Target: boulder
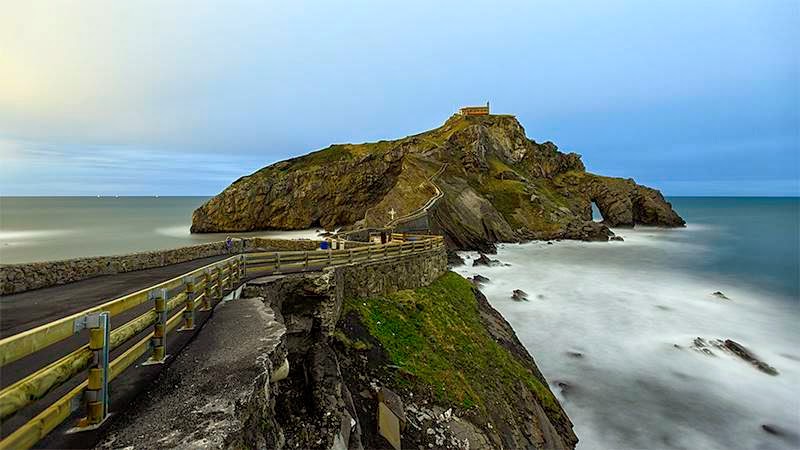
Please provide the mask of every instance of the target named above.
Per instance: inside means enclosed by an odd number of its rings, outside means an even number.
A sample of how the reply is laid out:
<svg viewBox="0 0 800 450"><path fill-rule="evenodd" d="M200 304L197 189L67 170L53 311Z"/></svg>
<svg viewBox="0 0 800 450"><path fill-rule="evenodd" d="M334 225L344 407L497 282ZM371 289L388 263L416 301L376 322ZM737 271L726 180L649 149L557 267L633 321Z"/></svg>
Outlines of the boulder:
<svg viewBox="0 0 800 450"><path fill-rule="evenodd" d="M516 289L512 291L512 294L511 298L516 301L527 301L528 299L528 294L522 290Z"/></svg>
<svg viewBox="0 0 800 450"><path fill-rule="evenodd" d="M751 352L746 348L737 342L729 339L724 340L724 347L747 362L751 364L759 370L765 373L773 376L778 375L778 371L766 363L760 360Z"/></svg>
<svg viewBox="0 0 800 450"><path fill-rule="evenodd" d="M623 237L621 236L616 235L609 237L609 241L617 241L621 242L624 241Z"/></svg>
<svg viewBox="0 0 800 450"><path fill-rule="evenodd" d="M717 291L711 294L712 295L718 298L726 300L730 300L730 298L728 297L723 293L719 291Z"/></svg>
<svg viewBox="0 0 800 450"><path fill-rule="evenodd" d="M605 224L592 221L582 221L578 220L569 223L560 238L565 239L588 241L608 241L613 234Z"/></svg>
<svg viewBox="0 0 800 450"><path fill-rule="evenodd" d="M491 259L487 256L485 254L481 253L479 257L473 261L473 266L497 266L501 264L500 261Z"/></svg>
<svg viewBox="0 0 800 450"><path fill-rule="evenodd" d="M481 275L477 274L476 275L470 278L468 278L476 287L480 287L490 281L490 279Z"/></svg>

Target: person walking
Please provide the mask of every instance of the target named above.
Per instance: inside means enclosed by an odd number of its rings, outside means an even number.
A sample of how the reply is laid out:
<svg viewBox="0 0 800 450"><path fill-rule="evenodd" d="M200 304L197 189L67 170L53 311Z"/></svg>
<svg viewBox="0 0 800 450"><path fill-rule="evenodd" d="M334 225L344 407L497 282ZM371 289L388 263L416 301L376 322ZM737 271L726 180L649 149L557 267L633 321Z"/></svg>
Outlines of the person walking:
<svg viewBox="0 0 800 450"><path fill-rule="evenodd" d="M229 236L227 236L225 241L226 245L227 251L229 254L232 253L232 249L233 245L232 238Z"/></svg>

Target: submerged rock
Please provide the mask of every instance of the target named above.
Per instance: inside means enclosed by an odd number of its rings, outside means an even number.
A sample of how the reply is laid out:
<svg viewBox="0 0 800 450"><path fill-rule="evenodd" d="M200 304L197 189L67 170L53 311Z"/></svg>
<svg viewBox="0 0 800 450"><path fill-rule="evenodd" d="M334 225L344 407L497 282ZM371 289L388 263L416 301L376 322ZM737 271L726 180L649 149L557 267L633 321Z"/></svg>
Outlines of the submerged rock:
<svg viewBox="0 0 800 450"><path fill-rule="evenodd" d="M798 433L773 424L762 424L761 429L769 434L780 438L786 441L795 446L800 445L800 436Z"/></svg>
<svg viewBox="0 0 800 450"><path fill-rule="evenodd" d="M730 300L730 298L720 291L715 291L717 292L712 293L712 295L718 298L726 300Z"/></svg>
<svg viewBox="0 0 800 450"><path fill-rule="evenodd" d="M480 287L490 281L490 279L479 274L476 274L476 275L470 278L468 278L476 287Z"/></svg>
<svg viewBox="0 0 800 450"><path fill-rule="evenodd" d="M766 363L758 359L753 353L737 342L729 339L724 340L724 346L729 350L761 371L773 376L778 375L778 371L774 368Z"/></svg>
<svg viewBox="0 0 800 450"><path fill-rule="evenodd" d="M620 242L624 241L623 237L618 235L614 235L609 238L609 241L620 241Z"/></svg>
<svg viewBox="0 0 800 450"><path fill-rule="evenodd" d="M480 253L480 257L473 261L473 266L497 266L501 264L501 262L497 260L491 259L483 253Z"/></svg>
<svg viewBox="0 0 800 450"><path fill-rule="evenodd" d="M749 363L759 370L765 373L773 376L778 375L778 371L770 365L756 357L752 352L737 342L730 339L723 340L719 339L706 340L700 337L696 337L690 347L694 350L710 356L716 356L712 349L715 349L731 353Z"/></svg>
<svg viewBox="0 0 800 450"><path fill-rule="evenodd" d="M527 301L528 299L528 294L522 290L516 289L512 291L512 294L511 298L516 301Z"/></svg>

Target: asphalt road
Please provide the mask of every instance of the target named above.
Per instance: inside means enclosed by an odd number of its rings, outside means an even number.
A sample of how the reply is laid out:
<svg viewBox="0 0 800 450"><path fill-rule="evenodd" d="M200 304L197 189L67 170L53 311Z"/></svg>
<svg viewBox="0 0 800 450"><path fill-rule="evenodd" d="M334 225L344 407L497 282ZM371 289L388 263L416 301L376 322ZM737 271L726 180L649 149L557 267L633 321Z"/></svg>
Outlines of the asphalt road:
<svg viewBox="0 0 800 450"><path fill-rule="evenodd" d="M68 284L0 297L0 337L7 337L167 280L222 259L229 255L222 255L163 267L97 277ZM169 333L166 350L172 356L165 365L142 366L147 354L110 384L112 414L128 414L130 404L144 392L148 392L164 368L169 366L182 349L197 336L203 326L214 312L196 312L196 327L194 331ZM33 354L0 368L0 388L8 386L50 363L85 345L88 339L87 330L79 333ZM37 444L36 448L90 448L96 445L107 427L103 426L99 430L70 434L65 433L85 412L79 409L44 439ZM59 398L87 378L84 371L49 393L45 397L23 409L0 424L0 438L4 437L34 417ZM148 302L112 318L112 330L139 316L152 307ZM150 332L153 328L148 328L112 352L110 356L112 360ZM322 267L310 267L309 270L318 270ZM169 313L169 317L174 314L178 307Z"/></svg>
<svg viewBox="0 0 800 450"><path fill-rule="evenodd" d="M105 302L186 273L194 269L228 257L230 255L221 255L167 266L131 272L101 276L66 284L0 297L0 338L10 336L60 318L65 317Z"/></svg>

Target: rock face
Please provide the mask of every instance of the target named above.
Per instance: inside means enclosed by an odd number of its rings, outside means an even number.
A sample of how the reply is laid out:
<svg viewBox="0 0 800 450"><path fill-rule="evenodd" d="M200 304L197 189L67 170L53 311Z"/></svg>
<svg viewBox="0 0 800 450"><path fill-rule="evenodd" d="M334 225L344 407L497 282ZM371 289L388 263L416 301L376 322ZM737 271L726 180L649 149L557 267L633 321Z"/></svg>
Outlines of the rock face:
<svg viewBox="0 0 800 450"><path fill-rule="evenodd" d="M243 432L227 448L325 449L458 448L573 449L577 441L572 424L532 359L509 325L470 282L451 272L442 273L447 265L444 251L430 258L410 254L405 272L394 264L381 261L352 266L332 268L323 272L266 277L248 282L243 297L260 297L282 327L281 341L284 351L271 367L278 367L285 356L289 371L278 378L279 369L269 371L267 390L262 382L252 385L252 399L235 410ZM422 259L436 262L425 269Z"/></svg>
<svg viewBox="0 0 800 450"><path fill-rule="evenodd" d="M353 145L337 145L303 156L274 164L238 180L193 213L192 232L247 231L267 229L297 229L315 227L382 227L389 223L391 209L400 218L425 208L428 227L446 237L449 248L491 251L494 243L536 239L606 240L613 235L607 228L640 225L683 226L684 222L658 191L636 184L633 180L604 177L586 172L579 154L562 152L551 142L539 143L527 138L521 125L512 115L453 116L441 127L403 139ZM597 205L605 220L601 225L592 221L592 201ZM442 196L432 206L427 203L440 192Z"/></svg>
<svg viewBox="0 0 800 450"><path fill-rule="evenodd" d="M572 424L530 355L517 338L512 328L471 283L450 272L425 288L398 292L394 295L345 300L332 346L338 358L344 385L351 392L364 448L531 449L571 449L578 443ZM375 415L381 400L380 392L387 388L397 395L405 410L400 421L400 446L390 446Z"/></svg>

